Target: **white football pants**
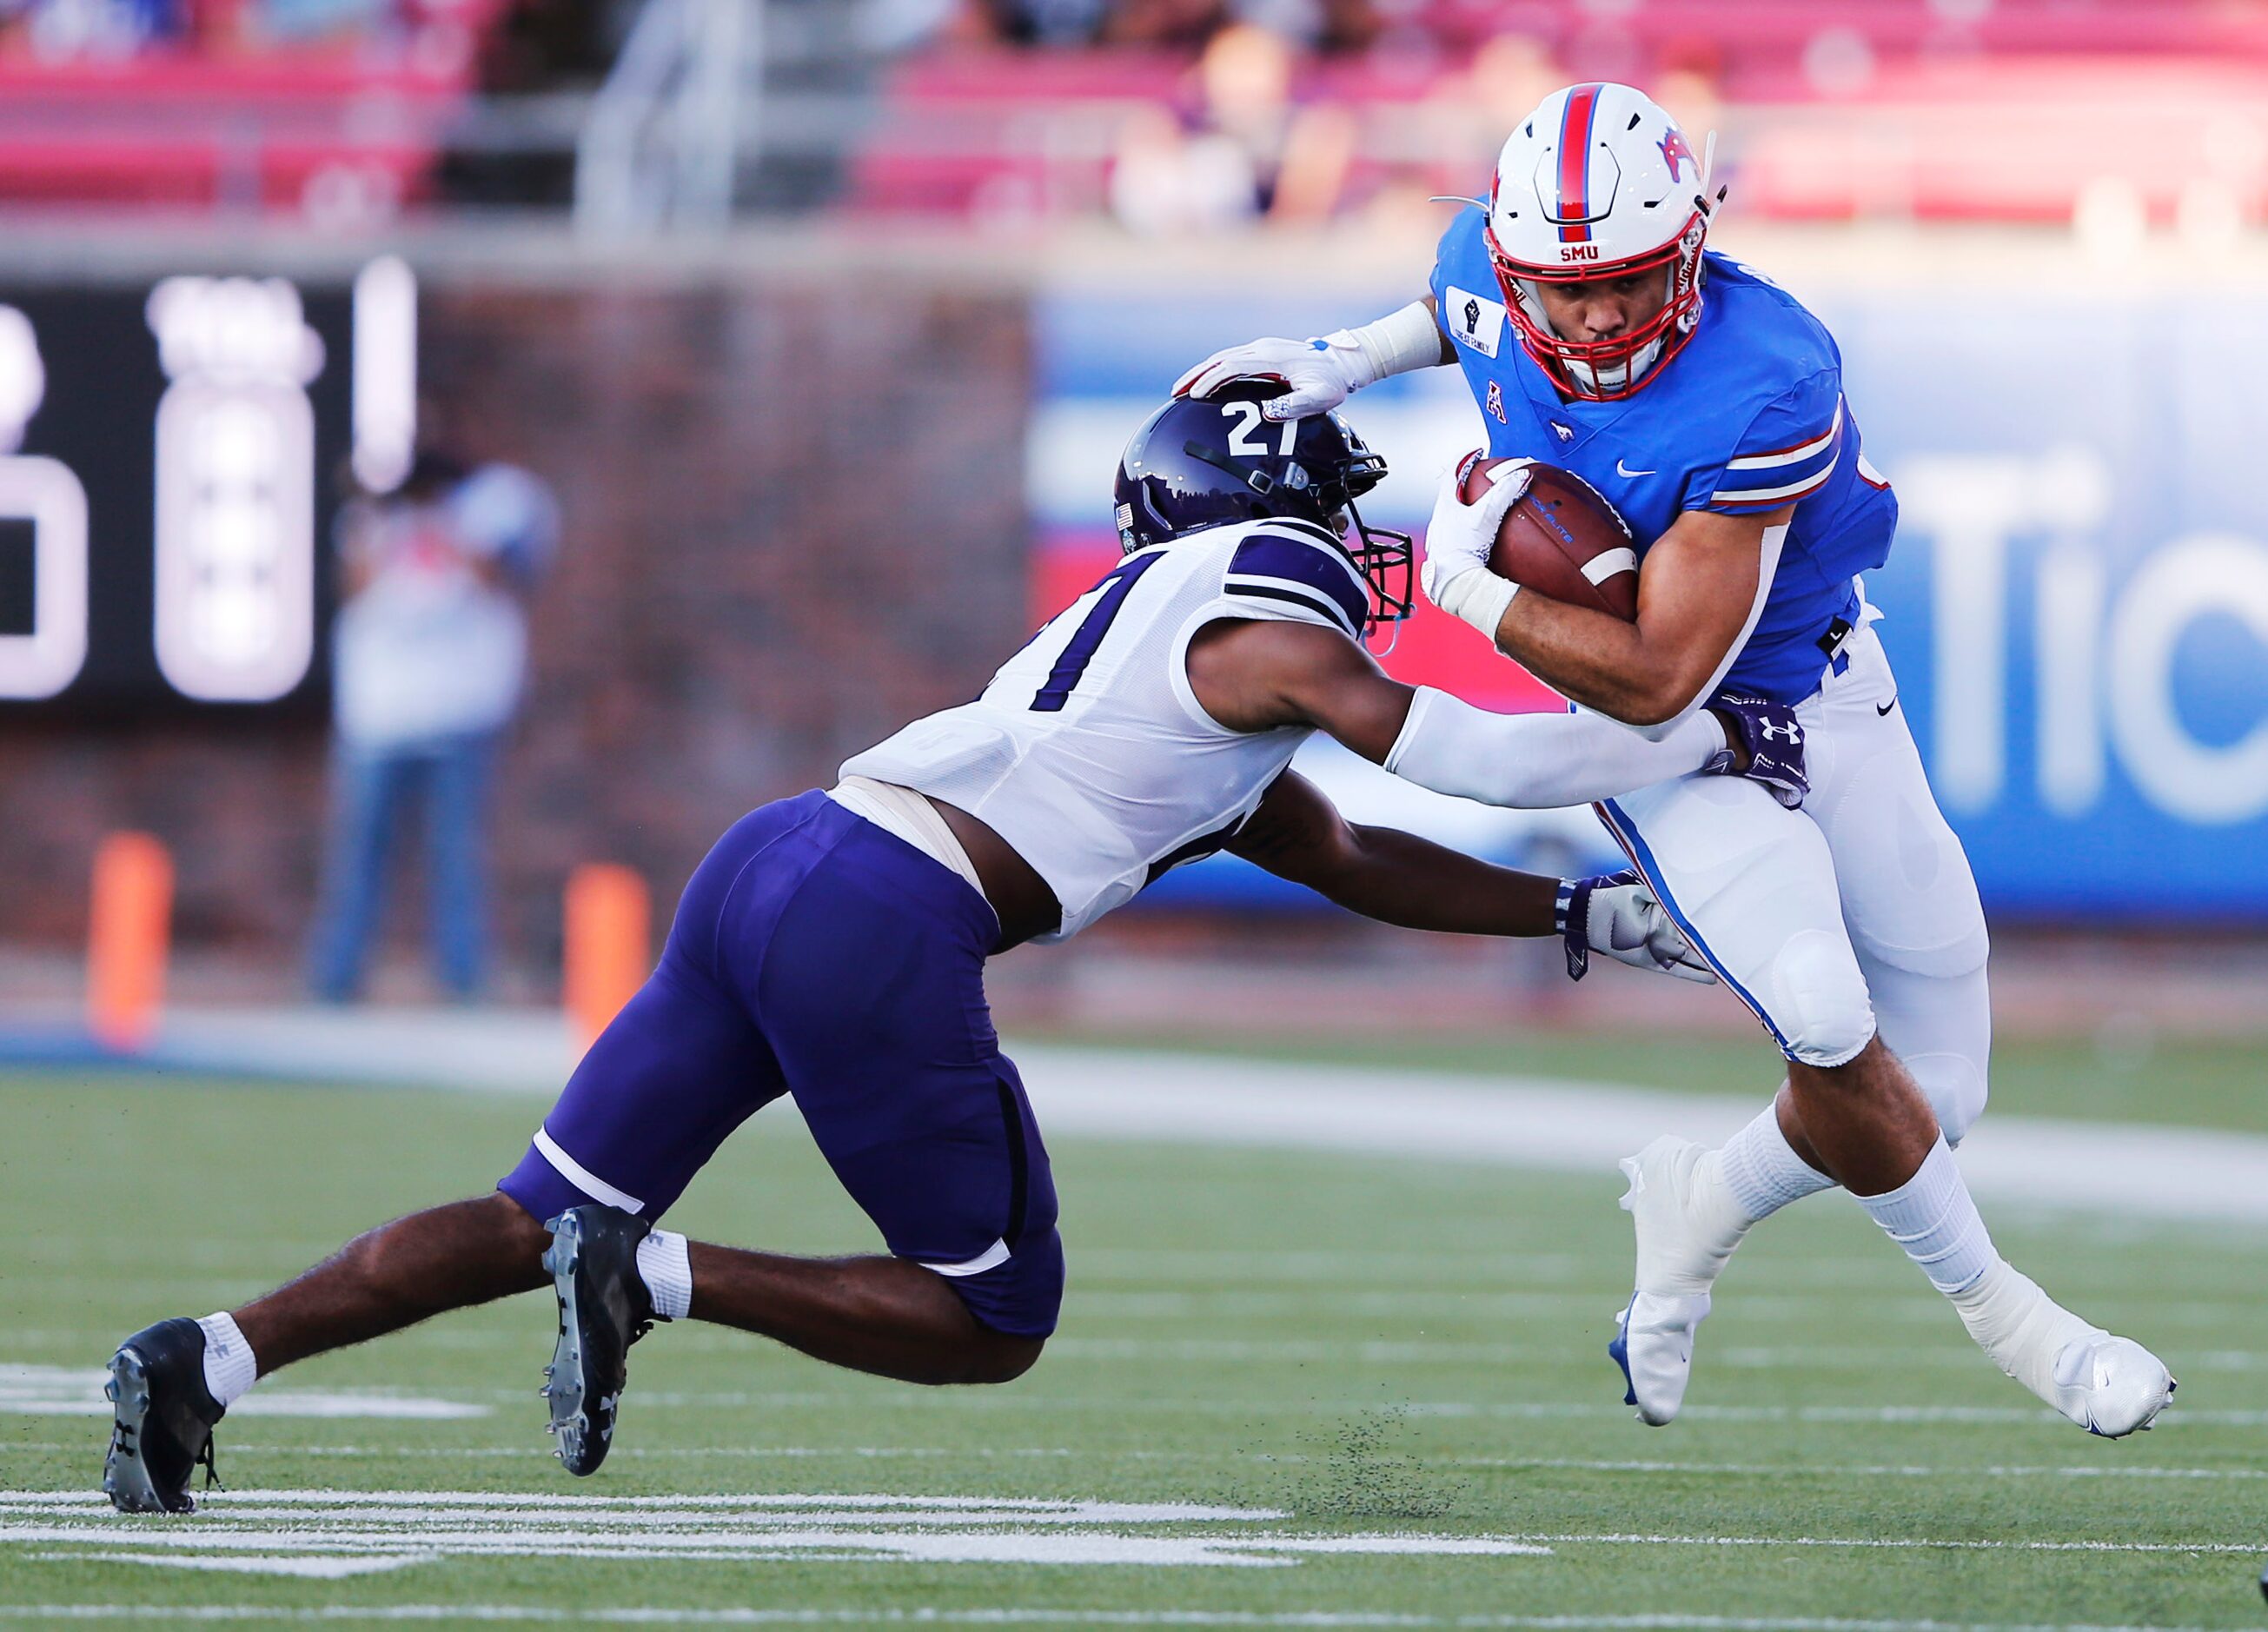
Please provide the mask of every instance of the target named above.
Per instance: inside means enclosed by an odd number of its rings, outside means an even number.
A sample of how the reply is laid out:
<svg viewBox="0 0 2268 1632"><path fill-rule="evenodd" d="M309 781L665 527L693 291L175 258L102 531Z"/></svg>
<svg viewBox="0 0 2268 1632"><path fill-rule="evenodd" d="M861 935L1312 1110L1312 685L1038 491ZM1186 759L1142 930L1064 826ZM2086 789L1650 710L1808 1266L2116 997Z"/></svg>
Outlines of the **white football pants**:
<svg viewBox="0 0 2268 1632"><path fill-rule="evenodd" d="M1972 873L1961 846L1939 811L1896 697L1895 676L1871 627L1852 633L1819 692L1800 705L1811 792L1801 811L1786 811L1760 785L1740 778L1690 776L1654 785L1599 806L1602 817L1696 948L1771 1033L1788 1059L1831 1067L1852 1060L1878 1031L1932 1102L1948 1143L1957 1143L1985 1105L1991 1021L1985 971L1989 940Z"/></svg>

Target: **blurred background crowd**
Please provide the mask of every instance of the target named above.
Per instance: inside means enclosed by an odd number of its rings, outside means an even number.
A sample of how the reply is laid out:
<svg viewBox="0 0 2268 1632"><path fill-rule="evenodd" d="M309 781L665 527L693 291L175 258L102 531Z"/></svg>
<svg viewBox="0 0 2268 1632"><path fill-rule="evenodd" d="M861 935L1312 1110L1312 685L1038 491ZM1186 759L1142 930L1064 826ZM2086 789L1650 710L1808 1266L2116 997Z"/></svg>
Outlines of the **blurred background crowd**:
<svg viewBox="0 0 2268 1632"><path fill-rule="evenodd" d="M589 163L637 98L666 110L676 156L719 142L731 150L731 198L757 207L998 222L1108 214L1138 233L1165 234L1408 211L1431 193L1468 191L1512 121L1557 84L1594 77L1639 82L1694 129L1722 129L1754 218L2069 221L2076 212L2122 232L2139 217L2223 238L2257 214L2267 154L2255 118L2268 71L2268 18L2253 0L0 0L0 198L297 208L334 219L383 216L419 204L557 205L590 188Z"/></svg>
<svg viewBox="0 0 2268 1632"><path fill-rule="evenodd" d="M2161 949L2208 938L2239 992L2268 909L2268 548L2249 428L2268 415L2268 6L2258 0L0 0L0 983L53 996L73 980L90 854L105 831L146 828L172 849L183 989L254 996L372 990L363 955L398 897L428 905L436 973L419 974L408 910L376 991L542 997L558 981L562 881L584 861L626 862L666 908L707 842L746 807L809 784L915 713L954 702L1111 559L1108 477L1121 440L1187 364L1224 343L1365 321L1418 293L1433 243L1518 118L1562 83L1606 77L1641 85L1714 148L1732 201L1715 243L1787 281L1836 330L1869 449L1905 506L1898 555L1871 586L1930 768L2017 964L2084 944L2124 981L2174 981L2142 1006L2250 1025L2250 1006ZM1069 1011L1134 1001L1119 956L1284 983L1325 1025L1344 1011L1314 959L1363 972L1462 957L1487 981L1542 979L1547 961L1359 934L1226 860L1190 870L1027 995ZM1377 519L1422 522L1434 471L1480 437L1461 384L1436 370L1365 393L1349 411L1396 467ZM1586 812L1523 819L1417 799L1325 757L1312 768L1351 808L1541 866L1607 858ZM1540 687L1424 614L1388 662L1504 708L1549 706ZM462 642L422 680L388 656L426 615ZM2046 1014L2096 989L2057 975L2034 983ZM424 812L423 864L387 869Z"/></svg>

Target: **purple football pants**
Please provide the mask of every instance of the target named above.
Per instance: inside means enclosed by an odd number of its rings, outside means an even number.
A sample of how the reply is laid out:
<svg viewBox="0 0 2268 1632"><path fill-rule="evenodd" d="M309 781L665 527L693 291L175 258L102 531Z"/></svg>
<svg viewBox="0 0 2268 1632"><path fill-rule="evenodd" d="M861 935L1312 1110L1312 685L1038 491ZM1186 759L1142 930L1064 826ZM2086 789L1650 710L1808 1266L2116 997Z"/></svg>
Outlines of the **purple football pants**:
<svg viewBox="0 0 2268 1632"><path fill-rule="evenodd" d="M1041 1336L1054 1330L1064 1275L1051 1169L1018 1072L999 1049L981 977L998 926L989 903L953 871L815 790L757 809L725 833L688 883L656 973L592 1046L518 1166L498 1186L539 1220L594 1200L658 1220L732 1131L764 1104L790 1093L838 1179L880 1229L890 1252L945 1275L977 1320L1005 1334Z"/></svg>

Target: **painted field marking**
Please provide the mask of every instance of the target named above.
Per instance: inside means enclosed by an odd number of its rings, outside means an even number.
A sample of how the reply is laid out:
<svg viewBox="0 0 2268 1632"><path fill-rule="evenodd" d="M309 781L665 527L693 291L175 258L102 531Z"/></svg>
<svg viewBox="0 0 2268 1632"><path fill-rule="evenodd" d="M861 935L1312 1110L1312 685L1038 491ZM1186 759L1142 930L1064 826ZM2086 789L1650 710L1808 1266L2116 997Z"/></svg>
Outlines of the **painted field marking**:
<svg viewBox="0 0 2268 1632"><path fill-rule="evenodd" d="M1479 1455L1445 1455L1415 1452L1412 1459L1430 1466L1512 1470L1527 1469L1753 1478L2062 1479L2268 1481L2268 1468L2104 1465L1941 1465L1764 1464ZM1073 1447L811 1446L617 1447L611 1458L663 1460L853 1459L865 1460L1066 1460L1091 1453ZM232 1456L247 1457L556 1461L557 1453L543 1446L453 1447L238 1443L230 1446ZM1296 1452L1128 1449L1109 1453L1116 1460L1208 1464L1305 1465L1322 1459ZM92 1442L9 1441L10 1447L25 1452L85 1452Z"/></svg>
<svg viewBox="0 0 2268 1632"><path fill-rule="evenodd" d="M230 1408L232 1416L452 1420L488 1416L493 1413L489 1405L365 1390L276 1390L250 1393ZM100 1369L0 1364L0 1414L110 1416L113 1408L102 1394L105 1374Z"/></svg>
<svg viewBox="0 0 2268 1632"><path fill-rule="evenodd" d="M1010 1626L1029 1624L1256 1628L1502 1628L1508 1632L2212 1632L2201 1627L2158 1624L1956 1622L1926 1620L1655 1614L1608 1615L1427 1614L1388 1612L1139 1610L986 1606L836 1609L797 1607L695 1609L644 1606L561 1608L503 1604L392 1605L364 1606L181 1606L78 1603L70 1605L0 1604L0 1621L272 1621L313 1623L342 1621L701 1626L789 1626L868 1624Z"/></svg>
<svg viewBox="0 0 2268 1632"><path fill-rule="evenodd" d="M250 1490L210 1498L200 1518L183 1525L115 1520L97 1492L0 1492L0 1542L35 1547L40 1555L298 1575L347 1575L460 1557L557 1557L732 1561L792 1558L985 1563L1284 1566L1308 1555L1536 1556L1564 1547L1622 1547L2204 1555L2258 1553L2257 1540L2134 1541L2107 1539L1778 1536L1618 1533L1300 1535L1247 1527L1288 1518L1281 1510L1199 1504L851 1494L623 1497L475 1492Z"/></svg>
<svg viewBox="0 0 2268 1632"><path fill-rule="evenodd" d="M2029 1478L2158 1479L2205 1481L2268 1481L2268 1469L2100 1466L1984 1466L1980 1467L1750 1465L1657 1461L1470 1456L1440 1458L1445 1465L1458 1467L1750 1477L1914 1478L1918 1479Z"/></svg>
<svg viewBox="0 0 2268 1632"><path fill-rule="evenodd" d="M1331 1363L1372 1365L1556 1364L1590 1359L1588 1345L1434 1340L1274 1340L1057 1336L1049 1344L1049 1358L1145 1364L1153 1361ZM1881 1370L1891 1356L1881 1345L1791 1345L1726 1347L1710 1351L1709 1364L1742 1370ZM1973 1346L1948 1344L1898 1349L1893 1356L1898 1368L1975 1370L1980 1358ZM2184 1371L2249 1371L2268 1369L2268 1354L2224 1349L2183 1353L2173 1364Z"/></svg>
<svg viewBox="0 0 2268 1632"><path fill-rule="evenodd" d="M2227 1554L2259 1555L2260 1542L2134 1542L2102 1540L2063 1540L2016 1539L1776 1537L1765 1536L1701 1536L1630 1533L1548 1534L1522 1533L1512 1539L1548 1546L1607 1545L1739 1548L1780 1547L1827 1549L2014 1552L2207 1555Z"/></svg>
<svg viewBox="0 0 2268 1632"><path fill-rule="evenodd" d="M2268 1468L2104 1465L1940 1465L1764 1464L1481 1455L1442 1455L1416 1452L1413 1459L1432 1466L1511 1470L1527 1469L1754 1478L2055 1479L2216 1481L2268 1481ZM1073 1447L807 1446L617 1447L612 1458L663 1460L853 1459L865 1460L1066 1460L1091 1453ZM557 1453L542 1446L450 1447L234 1443L231 1454L244 1457L556 1461ZM1113 1459L1198 1464L1246 1463L1272 1466L1302 1466L1322 1459L1296 1452L1130 1449L1111 1452ZM29 1452L85 1452L92 1442L9 1441L11 1448Z"/></svg>
<svg viewBox="0 0 2268 1632"><path fill-rule="evenodd" d="M1018 1392L956 1395L955 1409L994 1413L1169 1413L1256 1418L1359 1414L1379 1410L1377 1400L1212 1397L1179 1400L1042 1394ZM2044 1406L1687 1406L1680 1420L1874 1423L1980 1423L2055 1426L2066 1434L2073 1432L2069 1422ZM811 1391L659 1391L630 1396L641 1408L701 1409L836 1408L869 1412L884 1406L933 1410L936 1396L908 1389L880 1389L855 1395ZM1598 1402L1420 1400L1396 1403L1392 1409L1412 1415L1523 1419L1631 1419L1627 1406ZM2157 1422L2154 1431L2193 1426L2268 1427L2268 1408L2196 1408L2177 1405ZM519 1390L488 1391L498 1399L518 1400Z"/></svg>
<svg viewBox="0 0 2268 1632"><path fill-rule="evenodd" d="M0 1543L34 1547L34 1556L304 1577L342 1577L468 1556L741 1562L782 1559L1070 1565L1291 1567L1309 1554L1532 1556L1550 1555L1550 1546L1494 1535L1403 1534L1296 1535L1251 1527L1290 1518L1283 1510L1204 1504L850 1494L626 1497L475 1492L247 1490L210 1496L189 1522L119 1521L98 1492L0 1492Z"/></svg>

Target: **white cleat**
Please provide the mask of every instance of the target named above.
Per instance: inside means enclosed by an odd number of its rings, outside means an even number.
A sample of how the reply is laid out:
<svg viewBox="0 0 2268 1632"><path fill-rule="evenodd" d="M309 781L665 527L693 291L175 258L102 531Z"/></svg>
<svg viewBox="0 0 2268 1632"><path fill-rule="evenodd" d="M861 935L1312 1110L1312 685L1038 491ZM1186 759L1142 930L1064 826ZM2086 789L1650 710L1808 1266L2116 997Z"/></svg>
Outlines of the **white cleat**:
<svg viewBox="0 0 2268 1632"><path fill-rule="evenodd" d="M2149 1428L2172 1399L2177 1386L2161 1360L2133 1341L2097 1331L2064 1345L2053 1365L2054 1406L2065 1416L2095 1435L2112 1439Z"/></svg>
<svg viewBox="0 0 2268 1632"><path fill-rule="evenodd" d="M1636 1291L1617 1319L1618 1330L1608 1350L1626 1378L1625 1400L1648 1425L1663 1426L1675 1418L1684 1398L1697 1327L1711 1311L1710 1288L1748 1227L1723 1191L1712 1151L1690 1141L1665 1136L1619 1164L1631 1186L1619 1204L1632 1216L1636 1241Z"/></svg>
<svg viewBox="0 0 2268 1632"><path fill-rule="evenodd" d="M1660 1297L1635 1291L1629 1305L1616 1314L1617 1332L1608 1351L1622 1370L1627 1385L1624 1403L1635 1407L1640 1420L1652 1426L1663 1426L1674 1420L1681 1408L1690 1375L1695 1333L1712 1305L1708 1293L1692 1297Z"/></svg>
<svg viewBox="0 0 2268 1632"><path fill-rule="evenodd" d="M2096 1327L2053 1302L2037 1284L2003 1261L1993 1265L1974 1287L1954 1295L1952 1299L1971 1334L2005 1372L2070 1421L2101 1437L2117 1438L2150 1426L2170 1400L2176 1385L2161 1361L2139 1344Z"/></svg>

